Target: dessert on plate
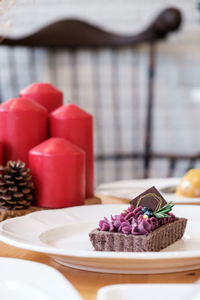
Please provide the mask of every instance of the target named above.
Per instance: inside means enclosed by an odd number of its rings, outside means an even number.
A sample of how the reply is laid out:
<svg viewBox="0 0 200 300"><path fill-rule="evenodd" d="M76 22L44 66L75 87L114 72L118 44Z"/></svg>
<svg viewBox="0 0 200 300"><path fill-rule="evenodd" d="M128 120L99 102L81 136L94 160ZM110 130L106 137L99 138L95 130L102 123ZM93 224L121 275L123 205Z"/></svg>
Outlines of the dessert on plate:
<svg viewBox="0 0 200 300"><path fill-rule="evenodd" d="M190 169L182 178L179 184L176 189L176 194L179 196L183 197L198 198L200 197L200 169Z"/></svg>
<svg viewBox="0 0 200 300"><path fill-rule="evenodd" d="M123 210L119 215L112 216L109 221L105 216L99 223L99 227L93 230L89 234L90 240L93 246L96 251L111 251L134 252L155 251L159 251L174 243L178 240L182 238L186 227L187 219L185 218L176 217L171 211L173 206L172 202L167 203L160 193L154 186L150 188L132 200L129 207Z"/></svg>

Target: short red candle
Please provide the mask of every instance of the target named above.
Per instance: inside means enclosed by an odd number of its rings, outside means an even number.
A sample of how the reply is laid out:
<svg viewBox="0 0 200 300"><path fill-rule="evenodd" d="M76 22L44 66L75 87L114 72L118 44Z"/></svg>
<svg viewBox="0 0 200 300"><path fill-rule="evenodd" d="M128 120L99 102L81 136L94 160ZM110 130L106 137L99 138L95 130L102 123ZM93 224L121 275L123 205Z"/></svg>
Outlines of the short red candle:
<svg viewBox="0 0 200 300"><path fill-rule="evenodd" d="M36 188L36 205L41 207L56 208L66 207L84 204L85 194L85 153L79 148L63 138L50 138L44 142L29 151L29 164Z"/></svg>
<svg viewBox="0 0 200 300"><path fill-rule="evenodd" d="M20 160L28 164L28 151L36 145L44 141L47 137L47 120L48 114L46 109L42 106L35 102L31 100L24 99L18 98L14 98L0 105L0 141L3 145L3 156L4 166L8 160Z"/></svg>
<svg viewBox="0 0 200 300"><path fill-rule="evenodd" d="M63 93L52 85L48 83L34 83L20 91L20 97L25 97L29 99L31 99L37 102L47 108L48 112L50 112L54 110L63 104Z"/></svg>
<svg viewBox="0 0 200 300"><path fill-rule="evenodd" d="M50 128L50 137L61 137L65 138L78 146L85 151L86 155L86 198L93 197L94 193L94 168L93 145L93 116L81 109L77 106L73 104L68 104L60 107L50 114L50 120L49 124Z"/></svg>

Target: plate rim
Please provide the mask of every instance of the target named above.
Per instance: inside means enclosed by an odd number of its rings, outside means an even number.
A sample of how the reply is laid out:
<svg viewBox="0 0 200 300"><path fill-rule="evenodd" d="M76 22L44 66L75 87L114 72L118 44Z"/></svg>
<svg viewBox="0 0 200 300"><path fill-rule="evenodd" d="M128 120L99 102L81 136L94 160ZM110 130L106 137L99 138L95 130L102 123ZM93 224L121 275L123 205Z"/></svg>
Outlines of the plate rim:
<svg viewBox="0 0 200 300"><path fill-rule="evenodd" d="M44 272L50 274L53 279L57 279L55 284L59 283L65 293L69 288L76 300L83 300L83 299L79 293L72 284L62 273L52 266L41 262L28 260L23 258L9 257L2 256L1 258L0 256L0 266L1 266L3 262L3 266L2 267L6 266L6 268L19 268L19 266L23 268L27 271L29 270L29 272L34 270L38 272ZM40 285L36 285L35 282L36 280L34 276L30 277L32 278L31 282L33 282L33 286L39 290L42 290ZM23 277L27 276L24 272L20 274ZM46 285L44 285L44 291L50 292L46 289ZM20 280L20 282L22 282L18 276L16 280ZM59 300L62 295L60 292L59 295ZM54 294L52 299L56 299ZM12 281L15 280L12 275ZM24 285L27 283L23 281ZM4 279L7 281L7 278Z"/></svg>
<svg viewBox="0 0 200 300"><path fill-rule="evenodd" d="M103 300L107 299L108 294L112 289L116 288L117 290L123 288L132 287L135 289L139 289L144 288L143 289L151 287L152 288L162 288L160 289L166 288L168 289L172 287L177 289L180 288L185 287L187 291L187 289L194 289L197 285L197 283L155 283L121 283L117 284L112 284L101 287L97 292L96 298L98 299L96 300Z"/></svg>

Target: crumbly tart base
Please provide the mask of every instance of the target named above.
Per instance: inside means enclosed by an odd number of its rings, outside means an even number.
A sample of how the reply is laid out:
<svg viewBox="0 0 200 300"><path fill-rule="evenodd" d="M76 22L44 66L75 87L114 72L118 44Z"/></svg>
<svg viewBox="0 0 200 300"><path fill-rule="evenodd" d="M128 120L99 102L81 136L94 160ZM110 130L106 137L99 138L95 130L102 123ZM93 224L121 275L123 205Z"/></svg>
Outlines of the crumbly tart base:
<svg viewBox="0 0 200 300"><path fill-rule="evenodd" d="M163 225L152 232L148 235L136 235L128 234L128 235L120 233L114 233L106 231L99 231L98 229L94 229L89 235L91 243L96 251L109 251L132 252L147 252L145 251L157 252L163 249L172 244L178 240L181 239L184 233L187 222L187 219L183 218L179 218L179 219L171 223Z"/></svg>

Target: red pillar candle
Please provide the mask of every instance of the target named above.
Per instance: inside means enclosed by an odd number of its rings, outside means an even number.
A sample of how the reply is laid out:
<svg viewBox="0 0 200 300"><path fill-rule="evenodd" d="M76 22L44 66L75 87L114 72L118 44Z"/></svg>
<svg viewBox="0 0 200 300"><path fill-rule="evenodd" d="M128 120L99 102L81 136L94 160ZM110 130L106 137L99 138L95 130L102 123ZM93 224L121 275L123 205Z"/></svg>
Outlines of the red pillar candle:
<svg viewBox="0 0 200 300"><path fill-rule="evenodd" d="M85 194L85 153L79 148L65 139L61 138L50 138L44 142L29 151L29 164L36 188L36 205L48 208L57 208L66 207L84 204Z"/></svg>
<svg viewBox="0 0 200 300"><path fill-rule="evenodd" d="M46 109L42 106L35 102L31 100L18 98L14 98L0 105L0 141L3 145L3 154L4 166L8 160L20 160L28 164L28 151L36 145L44 141L47 137L47 120L48 114Z"/></svg>
<svg viewBox="0 0 200 300"><path fill-rule="evenodd" d="M73 104L68 104L60 107L50 114L50 120L49 124L50 128L50 137L61 137L65 138L81 148L85 151L86 155L86 198L93 197L94 191L94 168L93 145L93 116L81 109L77 106Z"/></svg>
<svg viewBox="0 0 200 300"><path fill-rule="evenodd" d="M3 146L1 142L0 145L0 165L3 165Z"/></svg>
<svg viewBox="0 0 200 300"><path fill-rule="evenodd" d="M47 108L48 112L50 112L54 110L63 104L63 93L52 85L48 83L34 83L20 91L20 97L25 97L29 99L31 99L39 103L45 107Z"/></svg>

